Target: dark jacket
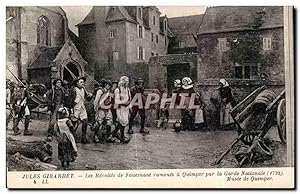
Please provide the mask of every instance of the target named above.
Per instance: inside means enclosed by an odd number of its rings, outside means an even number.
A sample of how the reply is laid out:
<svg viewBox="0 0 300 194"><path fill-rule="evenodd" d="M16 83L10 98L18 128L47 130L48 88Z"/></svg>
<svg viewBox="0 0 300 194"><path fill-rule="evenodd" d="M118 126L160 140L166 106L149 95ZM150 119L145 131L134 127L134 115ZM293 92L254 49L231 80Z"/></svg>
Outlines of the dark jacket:
<svg viewBox="0 0 300 194"><path fill-rule="evenodd" d="M232 107L236 106L237 104L237 103L232 94L231 88L229 87L223 87L219 88L219 90L221 99L225 101L226 105L227 103L231 103Z"/></svg>
<svg viewBox="0 0 300 194"><path fill-rule="evenodd" d="M49 110L54 110L56 105L62 105L64 106L66 101L67 101L69 96L67 91L62 87L58 89L57 89L53 87L47 93L47 104L49 108ZM57 100L60 99L60 101ZM58 95L60 96L57 96Z"/></svg>

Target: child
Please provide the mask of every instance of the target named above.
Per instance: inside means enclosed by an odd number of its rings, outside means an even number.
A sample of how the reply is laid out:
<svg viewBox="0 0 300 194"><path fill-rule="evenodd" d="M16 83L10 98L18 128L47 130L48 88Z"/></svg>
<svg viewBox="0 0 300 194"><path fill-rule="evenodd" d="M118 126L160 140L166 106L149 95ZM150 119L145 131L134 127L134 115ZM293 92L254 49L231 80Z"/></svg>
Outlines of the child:
<svg viewBox="0 0 300 194"><path fill-rule="evenodd" d="M67 109L68 108L63 107L58 110L58 117L57 124L59 133L58 144L58 158L61 162L62 167L65 169L69 167L70 163L70 162L74 162L77 156L77 148L73 134L74 130L74 128L70 119L68 118L69 116Z"/></svg>
<svg viewBox="0 0 300 194"><path fill-rule="evenodd" d="M169 113L168 106L167 106L164 108L160 109L159 116L160 116L159 119L157 126L158 129L163 128L165 131L166 129L168 124L169 118Z"/></svg>

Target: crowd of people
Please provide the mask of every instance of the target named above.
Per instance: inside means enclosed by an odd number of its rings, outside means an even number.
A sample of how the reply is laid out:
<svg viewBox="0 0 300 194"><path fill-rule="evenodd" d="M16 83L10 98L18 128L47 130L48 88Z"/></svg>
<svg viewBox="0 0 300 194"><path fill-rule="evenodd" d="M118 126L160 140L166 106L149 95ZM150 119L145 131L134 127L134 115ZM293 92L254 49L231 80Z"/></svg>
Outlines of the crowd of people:
<svg viewBox="0 0 300 194"><path fill-rule="evenodd" d="M135 81L133 86L129 88L129 77L123 76L117 81L112 81L105 79L101 80L94 92L90 92L85 89L86 77L76 77L71 84L71 88L67 87L62 79L57 79L53 81L51 89L47 91L45 97L50 117L48 127L48 134L46 140L50 142L56 137L58 141L58 156L61 161L63 167L68 166L70 162L74 161L77 156L76 140L75 136L77 128L81 125L81 135L80 142L84 144L89 143L87 136L87 130L89 125L93 133L95 143L104 142L113 142L118 141L122 143L127 143L131 140L125 134L125 129L128 125L128 134L134 134L133 126L136 115L139 114L141 120L139 132L145 135L150 133L145 127L146 113L145 106L146 96L144 86L144 81L141 77ZM181 80L178 79L174 81L174 87L171 93L176 95L175 104L182 104L184 108L180 109L181 119L174 124L174 128L176 132L183 130L193 130L197 127L202 128L206 127L205 106L201 94L195 91L193 83L190 77L185 77ZM7 79L7 109L11 110L7 120L7 124L12 119L13 123L12 127L14 135L20 135L19 123L24 117L24 131L23 135L28 136L33 134L29 132L30 114L30 110L27 103L35 96L29 89L29 83L25 80L21 80L18 85ZM230 109L236 105L235 101L228 83L225 79L221 79L219 85L220 96L222 101L221 105L220 120L221 126L231 125L233 121L229 113ZM166 106L160 109L159 114L159 127L166 129L169 118L169 101L167 101ZM86 105L88 101L93 104L93 119L87 117L89 116ZM136 105L131 105L131 101L137 95L141 96L142 106ZM194 109L189 106L192 95L196 95L195 103L199 108ZM183 93L185 97L183 101L180 97Z"/></svg>

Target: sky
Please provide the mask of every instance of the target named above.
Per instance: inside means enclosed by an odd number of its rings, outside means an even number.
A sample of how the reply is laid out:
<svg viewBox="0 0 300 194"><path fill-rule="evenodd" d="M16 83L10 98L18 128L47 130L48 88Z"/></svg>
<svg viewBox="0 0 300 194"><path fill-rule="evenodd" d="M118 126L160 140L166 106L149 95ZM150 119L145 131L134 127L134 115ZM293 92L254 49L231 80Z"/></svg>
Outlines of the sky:
<svg viewBox="0 0 300 194"><path fill-rule="evenodd" d="M170 18L171 17L185 16L189 15L202 14L204 13L206 7L204 6L157 6L162 13L161 16L166 15ZM62 6L62 7L65 11L67 15L69 24L69 28L75 33L78 35L78 30L76 26L75 28L75 25L81 22L92 8L92 6Z"/></svg>

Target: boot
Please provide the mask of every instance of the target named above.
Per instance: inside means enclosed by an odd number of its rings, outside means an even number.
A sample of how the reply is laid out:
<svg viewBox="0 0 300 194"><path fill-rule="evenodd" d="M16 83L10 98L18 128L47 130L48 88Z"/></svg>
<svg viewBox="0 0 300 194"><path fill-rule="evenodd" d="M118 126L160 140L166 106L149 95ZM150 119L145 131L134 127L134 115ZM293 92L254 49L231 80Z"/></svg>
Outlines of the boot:
<svg viewBox="0 0 300 194"><path fill-rule="evenodd" d="M82 123L82 130L81 143L85 144L89 143L86 137L87 133L87 124L86 123Z"/></svg>
<svg viewBox="0 0 300 194"><path fill-rule="evenodd" d="M99 134L99 127L100 129L99 124L100 123L96 122L93 128L94 128L94 141L95 143L99 143L100 141L98 136Z"/></svg>
<svg viewBox="0 0 300 194"><path fill-rule="evenodd" d="M133 134L135 132L131 129L128 129L128 134Z"/></svg>
<svg viewBox="0 0 300 194"><path fill-rule="evenodd" d="M140 131L140 133L147 134L149 134L149 131L144 129L145 128L141 128Z"/></svg>
<svg viewBox="0 0 300 194"><path fill-rule="evenodd" d="M106 132L107 134L106 135L107 139L106 137L106 142L111 143L115 142L114 141L113 137L112 136L111 130L111 126L107 126L107 130Z"/></svg>
<svg viewBox="0 0 300 194"><path fill-rule="evenodd" d="M125 127L123 126L122 125L120 129L121 135L121 139L119 140L123 143L127 143L131 140L130 139L126 137L124 133L125 131Z"/></svg>
<svg viewBox="0 0 300 194"><path fill-rule="evenodd" d="M29 132L28 128L29 126L30 119L29 116L25 116L25 120L24 125L25 127L24 132L24 136L32 136L33 134Z"/></svg>
<svg viewBox="0 0 300 194"><path fill-rule="evenodd" d="M14 118L13 121L13 127L14 135L19 135L22 133L20 132L19 131L18 125L19 123L19 119L18 118Z"/></svg>

